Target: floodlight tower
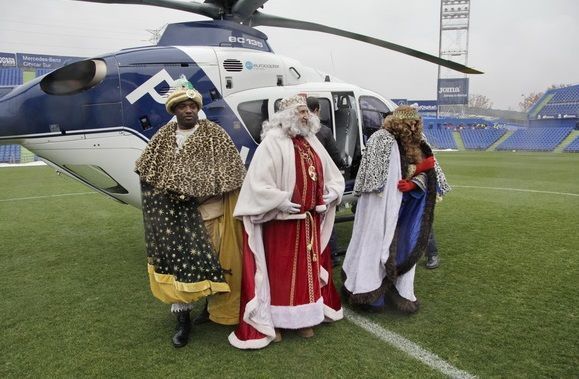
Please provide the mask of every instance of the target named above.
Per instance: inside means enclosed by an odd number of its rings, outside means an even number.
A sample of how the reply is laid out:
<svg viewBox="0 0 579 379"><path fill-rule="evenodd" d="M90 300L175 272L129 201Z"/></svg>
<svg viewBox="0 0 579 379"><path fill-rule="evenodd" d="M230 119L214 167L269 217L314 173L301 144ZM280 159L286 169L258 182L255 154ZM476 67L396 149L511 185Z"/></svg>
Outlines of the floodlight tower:
<svg viewBox="0 0 579 379"><path fill-rule="evenodd" d="M159 28L155 29L147 29L145 30L151 34L151 36L147 41L152 43L156 45L159 41L168 24L165 24Z"/></svg>
<svg viewBox="0 0 579 379"><path fill-rule="evenodd" d="M471 0L441 0L440 17L439 46L439 57L467 65L468 61L468 43L470 8ZM442 113L447 114L464 114L464 110L468 103L468 79L465 74L459 74L455 71L439 66L438 71L437 91L438 109L437 115Z"/></svg>

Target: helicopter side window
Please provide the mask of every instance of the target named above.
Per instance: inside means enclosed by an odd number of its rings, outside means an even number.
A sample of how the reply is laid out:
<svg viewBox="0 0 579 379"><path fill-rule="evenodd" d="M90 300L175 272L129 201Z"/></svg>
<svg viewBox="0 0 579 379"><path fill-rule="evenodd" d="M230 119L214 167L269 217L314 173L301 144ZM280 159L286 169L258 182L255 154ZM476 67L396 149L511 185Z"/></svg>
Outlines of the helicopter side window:
<svg viewBox="0 0 579 379"><path fill-rule="evenodd" d="M382 127L383 121L386 113L390 111L388 107L378 98L370 96L361 96L359 100L362 117L362 129L364 137L364 145L365 145L369 137L376 131Z"/></svg>
<svg viewBox="0 0 579 379"><path fill-rule="evenodd" d="M335 106L336 140L339 149L345 162L349 165L351 165L354 155L358 139L358 125L356 108L354 107L355 101L353 93L335 93L333 94Z"/></svg>
<svg viewBox="0 0 579 379"><path fill-rule="evenodd" d="M263 100L258 100L245 102L238 104L238 111L247 129L252 137L257 143L261 142L261 131L263 122L268 119L268 98Z"/></svg>
<svg viewBox="0 0 579 379"><path fill-rule="evenodd" d="M335 110L334 114L336 143L343 160L349 168L346 172L346 180L355 178L358 163L361 157L361 152L359 144L358 127L358 121L355 98L352 92L335 92L333 96Z"/></svg>

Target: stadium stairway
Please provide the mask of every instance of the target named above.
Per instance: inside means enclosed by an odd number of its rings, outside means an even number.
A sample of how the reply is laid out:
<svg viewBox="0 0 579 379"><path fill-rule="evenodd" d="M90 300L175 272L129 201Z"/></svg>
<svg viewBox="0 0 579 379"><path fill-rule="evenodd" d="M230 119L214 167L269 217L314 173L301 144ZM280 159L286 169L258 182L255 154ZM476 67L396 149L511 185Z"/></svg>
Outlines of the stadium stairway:
<svg viewBox="0 0 579 379"><path fill-rule="evenodd" d="M499 145L512 135L515 132L511 130L508 130L506 133L493 144L485 151L495 151L497 146Z"/></svg>
<svg viewBox="0 0 579 379"><path fill-rule="evenodd" d="M574 130L552 151L555 152L563 152L563 151L579 134L579 130Z"/></svg>
<svg viewBox="0 0 579 379"><path fill-rule="evenodd" d="M35 155L31 152L23 147L21 147L21 156L20 163L27 163L32 162L36 160Z"/></svg>
<svg viewBox="0 0 579 379"><path fill-rule="evenodd" d="M461 151L462 151L466 150L462 139L459 132L457 131L453 131L452 134L458 150Z"/></svg>

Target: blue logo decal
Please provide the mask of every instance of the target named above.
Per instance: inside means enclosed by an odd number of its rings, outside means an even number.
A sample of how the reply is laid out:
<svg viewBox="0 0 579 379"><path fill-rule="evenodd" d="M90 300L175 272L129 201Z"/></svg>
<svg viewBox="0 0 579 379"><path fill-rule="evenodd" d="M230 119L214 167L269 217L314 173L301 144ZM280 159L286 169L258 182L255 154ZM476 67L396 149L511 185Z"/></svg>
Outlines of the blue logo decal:
<svg viewBox="0 0 579 379"><path fill-rule="evenodd" d="M246 61L245 63L245 67L250 70L253 68L253 63L250 61Z"/></svg>

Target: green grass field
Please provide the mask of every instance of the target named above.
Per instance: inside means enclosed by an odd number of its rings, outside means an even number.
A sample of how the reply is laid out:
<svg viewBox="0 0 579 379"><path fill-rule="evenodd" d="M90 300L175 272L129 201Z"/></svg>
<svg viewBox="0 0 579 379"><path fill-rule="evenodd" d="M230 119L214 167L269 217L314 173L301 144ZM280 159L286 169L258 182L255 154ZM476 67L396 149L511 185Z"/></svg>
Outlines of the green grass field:
<svg viewBox="0 0 579 379"><path fill-rule="evenodd" d="M91 191L46 167L0 168L0 287L2 291L0 326L0 377L256 377L370 377L374 378L443 377L442 374L346 320L316 328L316 336L308 341L289 334L283 342L259 351L238 351L226 341L231 328L208 323L194 328L190 345L177 351L169 342L175 324L167 306L153 299L148 287L141 216L139 210L118 204L98 194L53 196ZM579 271L579 154L440 152L438 156L454 189L437 207L435 226L442 264L437 270L417 269L415 287L422 306L418 314L408 317L390 310L380 314L358 314L392 332L402 335L460 370L479 377L579 377L579 325L577 320ZM347 246L352 223L338 225L341 246Z"/></svg>

